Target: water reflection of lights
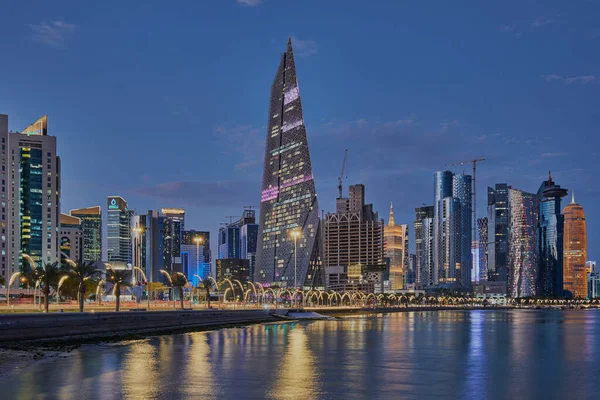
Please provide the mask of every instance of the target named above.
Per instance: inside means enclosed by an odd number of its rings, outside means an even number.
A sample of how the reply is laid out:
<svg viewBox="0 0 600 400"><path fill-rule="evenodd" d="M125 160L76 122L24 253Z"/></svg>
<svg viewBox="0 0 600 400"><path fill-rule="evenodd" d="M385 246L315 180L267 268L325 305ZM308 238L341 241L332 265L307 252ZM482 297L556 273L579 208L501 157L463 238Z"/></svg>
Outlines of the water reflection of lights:
<svg viewBox="0 0 600 400"><path fill-rule="evenodd" d="M278 375L273 387L268 396L275 399L307 399L318 398L321 386L318 374L316 370L314 357L308 345L308 337L304 326L299 325L297 326L290 326L290 329L287 333L287 342L286 351L281 361ZM286 323L282 328L287 329Z"/></svg>
<svg viewBox="0 0 600 400"><path fill-rule="evenodd" d="M158 393L159 385L159 366L160 360L157 353L158 353L156 346L147 341L142 341L130 345L128 349L129 350L125 357L123 368L123 378L121 382L123 386L123 393L129 398L156 398ZM163 350L161 355L166 356L166 351Z"/></svg>

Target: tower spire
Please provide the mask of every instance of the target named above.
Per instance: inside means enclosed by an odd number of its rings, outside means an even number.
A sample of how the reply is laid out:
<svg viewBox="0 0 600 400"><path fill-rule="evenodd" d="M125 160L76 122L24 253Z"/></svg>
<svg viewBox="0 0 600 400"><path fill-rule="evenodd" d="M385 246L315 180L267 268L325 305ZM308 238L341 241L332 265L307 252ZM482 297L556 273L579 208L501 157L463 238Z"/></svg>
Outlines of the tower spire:
<svg viewBox="0 0 600 400"><path fill-rule="evenodd" d="M572 189L572 200L571 204L575 204L574 191L574 189Z"/></svg>
<svg viewBox="0 0 600 400"><path fill-rule="evenodd" d="M390 204L390 212L388 226L395 226L394 216L393 207L392 201Z"/></svg>

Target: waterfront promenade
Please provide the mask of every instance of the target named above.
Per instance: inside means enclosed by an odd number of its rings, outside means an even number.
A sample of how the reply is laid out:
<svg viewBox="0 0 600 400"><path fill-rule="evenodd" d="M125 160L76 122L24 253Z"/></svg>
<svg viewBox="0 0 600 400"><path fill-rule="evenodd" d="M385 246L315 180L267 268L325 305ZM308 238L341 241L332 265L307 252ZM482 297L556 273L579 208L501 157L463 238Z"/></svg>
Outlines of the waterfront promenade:
<svg viewBox="0 0 600 400"><path fill-rule="evenodd" d="M38 341L86 341L100 339L117 340L148 335L220 328L266 322L282 321L281 317L274 315L275 311L281 311L286 309L264 308L254 308L252 309L168 310L142 311L100 312L95 311L80 313L76 312L52 313L20 313L0 314L0 345L6 345ZM358 314L420 311L457 310L466 310L485 309L481 306L410 306L408 307L315 307L306 309L326 316L343 316ZM495 307L494 309L503 309L509 307Z"/></svg>

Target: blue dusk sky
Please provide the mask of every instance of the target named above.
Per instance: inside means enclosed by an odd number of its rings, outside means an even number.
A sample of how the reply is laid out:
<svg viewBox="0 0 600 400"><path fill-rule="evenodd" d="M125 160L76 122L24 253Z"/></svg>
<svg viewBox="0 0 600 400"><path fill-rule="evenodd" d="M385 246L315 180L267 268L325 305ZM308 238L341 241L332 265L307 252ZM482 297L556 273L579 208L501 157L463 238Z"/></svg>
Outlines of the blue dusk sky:
<svg viewBox="0 0 600 400"><path fill-rule="evenodd" d="M333 212L344 148L349 149L346 184L365 183L367 199L387 222L389 203L394 202L397 223L409 223L414 252L414 207L433 202L433 172L450 163L475 158L487 158L478 168L478 215L485 215L487 186L500 182L535 193L550 169L556 183L576 192L576 201L584 206L588 223L588 258L598 259L600 203L598 156L600 116L600 7L598 1L484 1L224 0L140 2L128 1L3 1L0 5L0 113L9 114L9 129L21 130L44 114L49 114L49 133L58 138L58 152L62 159L62 210L102 204L105 213L107 195L120 195L138 212L165 207L185 207L187 227L216 233L226 216L240 215L243 205L259 205L270 86L288 37L292 38L320 208Z"/></svg>

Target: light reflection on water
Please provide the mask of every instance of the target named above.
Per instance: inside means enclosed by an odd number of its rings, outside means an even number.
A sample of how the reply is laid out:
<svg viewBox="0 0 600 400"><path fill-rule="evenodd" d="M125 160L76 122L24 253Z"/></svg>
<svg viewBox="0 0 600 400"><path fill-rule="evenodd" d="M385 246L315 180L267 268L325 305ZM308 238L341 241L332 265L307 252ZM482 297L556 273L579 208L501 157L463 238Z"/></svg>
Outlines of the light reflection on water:
<svg viewBox="0 0 600 400"><path fill-rule="evenodd" d="M245 328L158 337L127 343L85 346L63 359L49 359L33 365L23 372L0 379L1 398L14 399L42 398L47 399L196 399L229 398L282 399L393 398L414 399L445 398L484 399L558 399L563 398L600 399L600 311L522 311L422 312L353 317L341 320L252 326Z"/></svg>

